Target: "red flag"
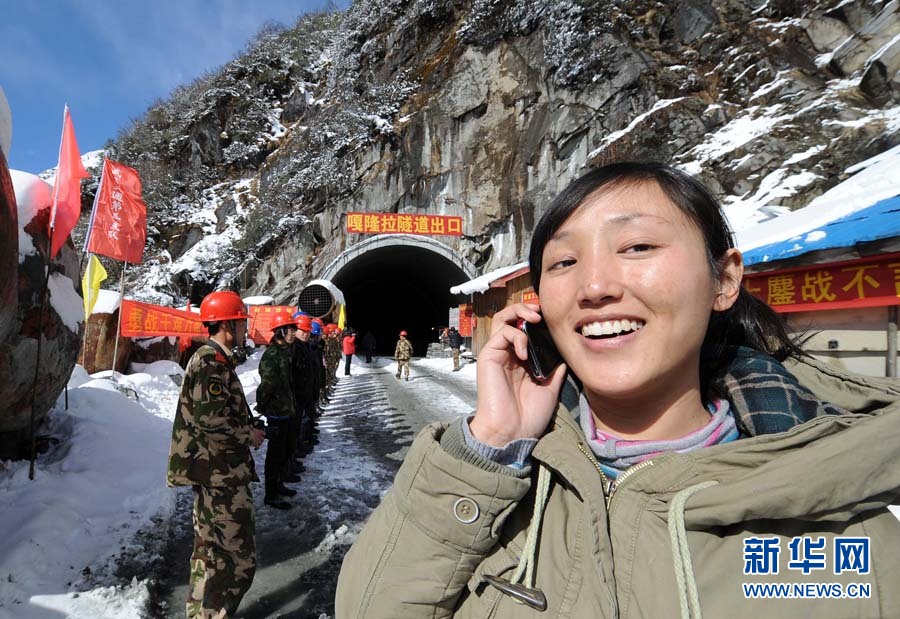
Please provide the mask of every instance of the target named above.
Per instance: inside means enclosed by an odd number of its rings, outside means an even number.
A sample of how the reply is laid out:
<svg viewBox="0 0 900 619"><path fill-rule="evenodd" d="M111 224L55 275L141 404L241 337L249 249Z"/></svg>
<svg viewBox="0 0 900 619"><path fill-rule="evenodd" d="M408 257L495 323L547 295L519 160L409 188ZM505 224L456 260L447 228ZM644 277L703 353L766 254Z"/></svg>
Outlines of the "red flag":
<svg viewBox="0 0 900 619"><path fill-rule="evenodd" d="M55 257L77 223L81 212L81 179L90 176L83 167L68 107L66 106L64 112L64 123L59 155L57 172L54 187L50 218L51 258Z"/></svg>
<svg viewBox="0 0 900 619"><path fill-rule="evenodd" d="M87 251L104 255L119 260L136 264L141 262L146 238L146 206L141 197L141 180L136 170L116 162L105 159L95 208L92 215L87 246Z"/></svg>

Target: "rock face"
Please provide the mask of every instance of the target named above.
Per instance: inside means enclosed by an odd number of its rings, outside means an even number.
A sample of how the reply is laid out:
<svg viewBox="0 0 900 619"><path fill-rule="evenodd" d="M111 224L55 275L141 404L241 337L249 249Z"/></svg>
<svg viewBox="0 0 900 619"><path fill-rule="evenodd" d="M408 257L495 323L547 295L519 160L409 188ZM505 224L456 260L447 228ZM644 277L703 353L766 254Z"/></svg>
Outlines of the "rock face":
<svg viewBox="0 0 900 619"><path fill-rule="evenodd" d="M192 168L204 181L190 190L215 208L215 217L205 221L182 199L170 199L165 209L182 208L180 228L161 214L158 234L145 266L133 276L159 290L162 282L176 300L233 283L250 294L270 294L283 303L361 238L346 234L343 214L353 211L462 216L465 235L440 241L483 272L524 258L534 224L560 188L591 167L622 159L665 159L702 178L723 201L733 221L753 223L778 210L800 208L845 177L847 167L900 143L900 2L870 0L809 2L736 0L619 1L441 0L384 3L379 0L358 0L316 39L308 22L261 42L253 52L230 65L196 98L206 103L190 113L175 113L186 97L151 111L136 135L162 135L162 143L135 148L132 164L141 169L140 152L176 153L145 173L170 178ZM248 105L260 132L254 140L234 129ZM176 140L163 116L181 119ZM299 69L291 53L310 61ZM215 260L208 259L213 241L219 248ZM263 93L249 105L243 101L253 92ZM267 126L260 111L267 106L271 112ZM244 81L222 85L228 75Z"/></svg>
<svg viewBox="0 0 900 619"><path fill-rule="evenodd" d="M37 387L34 402L34 419L36 429L64 389L75 365L80 347L83 324L83 307L75 284L79 279L78 257L71 242L66 243L50 264L50 292L41 318L41 294L44 287L49 209L50 189L42 179L15 171L13 178L17 191L18 214L23 242L25 238L32 247L19 246L18 281L18 300L9 334L0 343L0 430L0 459L27 456L35 368L37 361ZM41 337L40 359L38 361L38 337Z"/></svg>

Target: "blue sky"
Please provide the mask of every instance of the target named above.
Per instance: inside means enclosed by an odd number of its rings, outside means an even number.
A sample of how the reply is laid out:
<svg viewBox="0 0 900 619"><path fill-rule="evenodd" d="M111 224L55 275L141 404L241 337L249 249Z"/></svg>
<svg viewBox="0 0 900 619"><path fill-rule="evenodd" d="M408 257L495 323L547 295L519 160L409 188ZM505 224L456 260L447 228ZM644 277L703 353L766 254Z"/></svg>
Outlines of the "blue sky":
<svg viewBox="0 0 900 619"><path fill-rule="evenodd" d="M9 161L10 168L36 173L56 165L64 104L69 104L81 153L99 149L133 118L139 118L154 100L165 97L179 84L188 83L206 71L220 66L239 53L264 24L275 21L291 26L301 14L326 8L328 0L0 0L0 83L12 110L13 132ZM350 0L336 0L332 5L345 9Z"/></svg>

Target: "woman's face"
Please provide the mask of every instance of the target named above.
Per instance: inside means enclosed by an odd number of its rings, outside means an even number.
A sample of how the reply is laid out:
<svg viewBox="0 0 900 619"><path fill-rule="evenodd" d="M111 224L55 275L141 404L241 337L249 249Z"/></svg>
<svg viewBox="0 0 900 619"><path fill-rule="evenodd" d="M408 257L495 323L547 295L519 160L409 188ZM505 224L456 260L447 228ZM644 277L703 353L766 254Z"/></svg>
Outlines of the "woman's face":
<svg viewBox="0 0 900 619"><path fill-rule="evenodd" d="M702 234L681 210L674 205L654 181L604 189L589 196L551 238L544 249L540 288L541 309L551 334L571 370L580 378L589 395L612 400L658 398L662 389L699 389L699 353L712 310L728 309L736 297L740 283L740 253L730 249L721 283L711 273Z"/></svg>

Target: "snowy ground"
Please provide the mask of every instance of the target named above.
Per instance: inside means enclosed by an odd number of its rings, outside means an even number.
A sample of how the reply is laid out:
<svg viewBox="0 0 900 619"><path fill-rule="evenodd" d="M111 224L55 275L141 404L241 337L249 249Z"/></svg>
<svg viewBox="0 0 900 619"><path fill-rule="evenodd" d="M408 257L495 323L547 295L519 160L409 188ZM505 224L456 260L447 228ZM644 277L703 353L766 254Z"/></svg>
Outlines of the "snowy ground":
<svg viewBox="0 0 900 619"><path fill-rule="evenodd" d="M91 377L78 365L69 383L68 411L62 395L39 434L50 438L52 447L38 458L34 481L28 479L28 462L0 462L0 488L5 495L0 516L0 618L30 619L60 617L91 619L143 617L151 598L148 579L161 569L163 546L156 533L166 528L177 508L179 492L165 487L165 472L171 429L182 371L175 363L157 362L119 379L120 390L102 373ZM369 366L354 358L353 377L341 381L343 408L328 409L321 421L320 445L308 459L308 476L327 482L335 493L308 492L308 501L317 501L314 511L330 524L340 513L328 514L328 496L351 496L361 479L375 481L375 497L382 495L414 434L431 419L425 412L441 401L441 417L449 419L470 411L474 404L474 364L451 376L451 359L413 360L412 381L387 385L398 403L402 400L419 409L420 417L405 423L393 405L381 411L383 428L398 423L406 438L385 454L396 464L356 459L353 466L339 466L350 455L341 418L360 404L364 393L354 393L378 373L393 380L394 363L378 358ZM307 552L325 553L335 545L347 547L360 527L357 521L324 533L321 544ZM252 405L258 382L258 351L238 371ZM258 530L271 530L280 523L289 525L290 516L259 509ZM450 395L433 380L444 376L460 395ZM264 447L255 453L261 472L265 451ZM364 409L373 416L380 413L375 404ZM266 574L262 570L256 579L263 583ZM360 510L370 510L374 505L360 505ZM257 583L247 598L251 604Z"/></svg>

